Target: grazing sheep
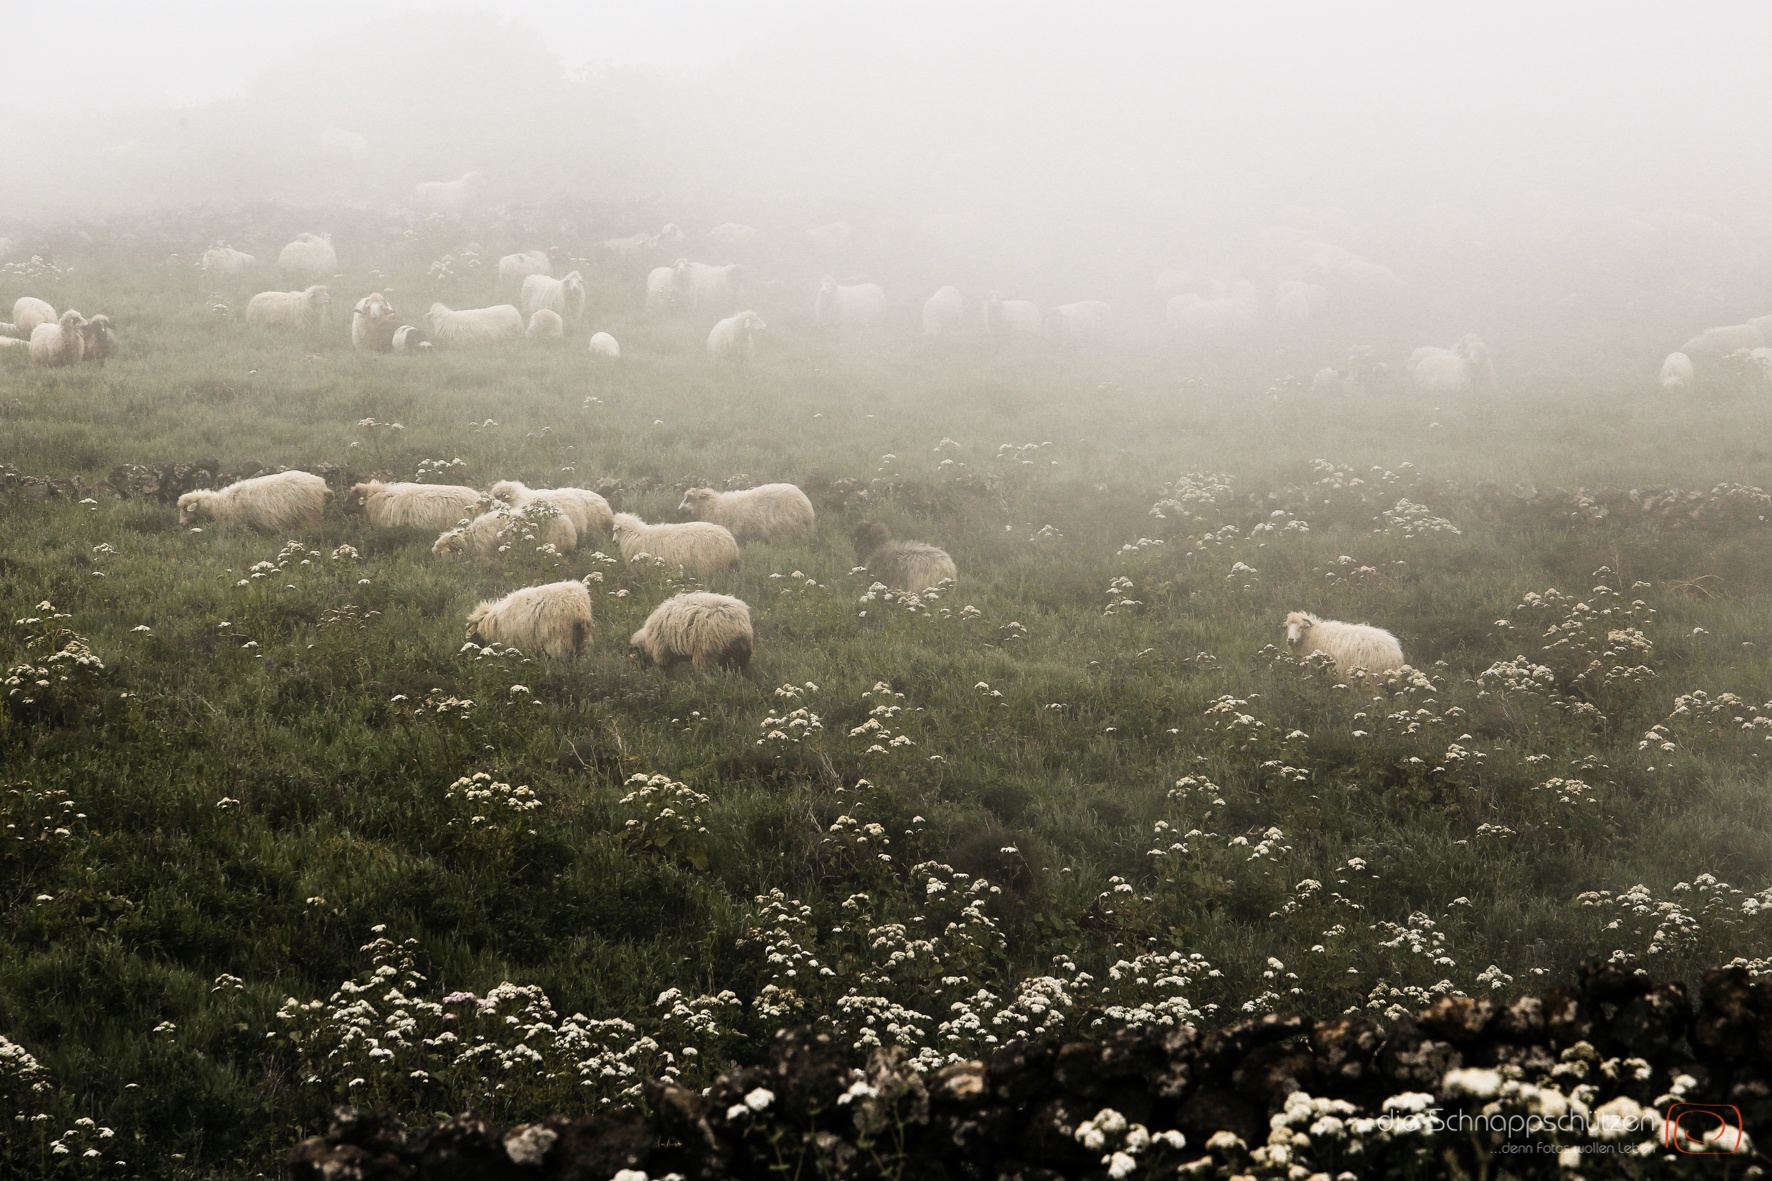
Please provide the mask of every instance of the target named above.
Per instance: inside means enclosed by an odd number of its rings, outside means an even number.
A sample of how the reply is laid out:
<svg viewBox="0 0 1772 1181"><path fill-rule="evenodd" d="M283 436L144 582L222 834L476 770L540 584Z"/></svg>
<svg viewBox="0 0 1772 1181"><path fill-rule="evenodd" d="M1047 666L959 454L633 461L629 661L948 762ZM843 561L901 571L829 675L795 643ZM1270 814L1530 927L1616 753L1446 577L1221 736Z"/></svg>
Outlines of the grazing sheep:
<svg viewBox="0 0 1772 1181"><path fill-rule="evenodd" d="M739 669L747 668L752 655L754 638L748 605L732 596L703 592L691 592L675 595L657 607L630 640L629 658L667 669L688 660L697 672L708 673L718 668Z"/></svg>
<svg viewBox="0 0 1772 1181"><path fill-rule="evenodd" d="M679 259L674 265L652 268L647 277L644 307L649 314L662 314L685 307L687 301L689 264L687 259Z"/></svg>
<svg viewBox="0 0 1772 1181"><path fill-rule="evenodd" d="M607 250L624 255L636 255L647 249L671 248L680 245L684 239L684 234L680 227L672 223L666 225L656 234L649 235L642 233L604 240L602 244Z"/></svg>
<svg viewBox="0 0 1772 1181"><path fill-rule="evenodd" d="M554 279L544 274L531 274L523 280L520 297L521 313L529 319L538 310L546 309L557 313L567 325L576 326L582 318L586 300L585 287L581 273L575 270L559 279Z"/></svg>
<svg viewBox="0 0 1772 1181"><path fill-rule="evenodd" d="M414 203L423 212L440 214L450 217L459 217L484 184L484 175L477 171L471 171L452 181L432 181L419 183L414 190Z"/></svg>
<svg viewBox="0 0 1772 1181"><path fill-rule="evenodd" d="M116 353L118 345L117 339L108 315L98 314L85 321L82 327L82 333L84 340L84 360L98 360L101 364Z"/></svg>
<svg viewBox="0 0 1772 1181"><path fill-rule="evenodd" d="M848 221L838 221L808 229L807 235L815 249L826 254L835 254L847 248L853 239L853 228Z"/></svg>
<svg viewBox="0 0 1772 1181"><path fill-rule="evenodd" d="M688 301L691 307L722 309L730 307L737 302L742 288L744 269L740 264L717 265L692 262L688 264L687 281Z"/></svg>
<svg viewBox="0 0 1772 1181"><path fill-rule="evenodd" d="M529 504L517 509L500 508L480 515L464 527L451 528L441 534L433 544L433 554L440 556L461 553L481 559L494 557L517 542L525 525L534 523L536 540L540 545L552 545L557 552L563 554L577 550L578 533L570 517L559 506L548 503L547 512L531 511Z"/></svg>
<svg viewBox="0 0 1772 1181"><path fill-rule="evenodd" d="M760 237L759 232L752 227L740 223L728 222L714 228L707 235L707 241L712 244L730 249L740 249L754 245Z"/></svg>
<svg viewBox="0 0 1772 1181"><path fill-rule="evenodd" d="M1659 378L1662 389L1671 392L1687 391L1692 387L1695 375L1693 362L1685 352L1675 352L1668 355L1660 369Z"/></svg>
<svg viewBox="0 0 1772 1181"><path fill-rule="evenodd" d="M248 325L291 327L311 326L319 323L331 301L329 289L321 284L297 292L262 292L252 297L247 306L245 319Z"/></svg>
<svg viewBox="0 0 1772 1181"><path fill-rule="evenodd" d="M1295 330L1310 327L1317 313L1326 305L1327 293L1323 287L1300 280L1285 280L1278 284L1275 305L1276 318L1283 324Z"/></svg>
<svg viewBox="0 0 1772 1181"><path fill-rule="evenodd" d="M391 351L402 353L411 352L431 352L433 347L431 342L422 330L412 325L402 325L394 331L391 341Z"/></svg>
<svg viewBox="0 0 1772 1181"><path fill-rule="evenodd" d="M872 327L883 319L885 308L885 294L880 285L873 283L839 286L831 276L825 276L815 302L815 320L820 326L859 329Z"/></svg>
<svg viewBox="0 0 1772 1181"><path fill-rule="evenodd" d="M473 517L482 497L477 490L463 486L370 480L354 485L344 505L346 514L362 514L370 528L419 528L434 531L450 529Z"/></svg>
<svg viewBox="0 0 1772 1181"><path fill-rule="evenodd" d="M993 291L986 295L983 306L984 323L993 339L1002 340L1015 336L1035 337L1041 335L1044 325L1040 310L1033 302L1022 300L1004 300L1000 292Z"/></svg>
<svg viewBox="0 0 1772 1181"><path fill-rule="evenodd" d="M58 316L52 305L38 298L26 296L18 299L13 306L12 320L15 330L27 339L38 325L56 323Z"/></svg>
<svg viewBox="0 0 1772 1181"><path fill-rule="evenodd" d="M856 558L874 581L896 590L920 593L944 581L957 579L957 569L951 557L943 549L920 542L894 541L885 526L872 522L865 522L857 527L853 536Z"/></svg>
<svg viewBox="0 0 1772 1181"><path fill-rule="evenodd" d="M83 331L86 322L79 312L71 309L64 312L58 322L37 325L33 330L28 345L31 363L36 366L53 367L75 365L83 358L85 347L85 335Z"/></svg>
<svg viewBox="0 0 1772 1181"><path fill-rule="evenodd" d="M815 516L812 504L800 487L787 483L772 483L749 489L723 492L704 487L687 489L678 511L699 520L724 526L738 541L767 541L785 537L806 535L813 531Z"/></svg>
<svg viewBox="0 0 1772 1181"><path fill-rule="evenodd" d="M1423 393L1450 394L1466 393L1477 387L1488 388L1495 384L1494 369L1485 343L1474 334L1467 334L1450 349L1427 346L1417 349L1410 359L1411 381L1416 390Z"/></svg>
<svg viewBox="0 0 1772 1181"><path fill-rule="evenodd" d="M538 310L530 317L525 336L531 339L559 340L564 336L564 324L559 314L550 309L544 308Z"/></svg>
<svg viewBox="0 0 1772 1181"><path fill-rule="evenodd" d="M1405 667L1404 657L1398 639L1388 631L1368 625L1322 620L1305 612L1291 612L1285 619L1286 644L1293 657L1303 658L1317 652L1324 652L1335 660L1337 670L1345 675L1361 669L1371 673L1382 673Z"/></svg>
<svg viewBox="0 0 1772 1181"><path fill-rule="evenodd" d="M614 516L614 538L623 559L630 562L644 554L691 574L704 575L738 567L739 559L738 545L731 532L719 525L701 521L675 524L648 524L633 514L621 513Z"/></svg>
<svg viewBox="0 0 1772 1181"><path fill-rule="evenodd" d="M22 354L28 352L29 342L24 340L9 336L0 336L0 352L18 351Z"/></svg>
<svg viewBox="0 0 1772 1181"><path fill-rule="evenodd" d="M524 285L529 276L547 276L551 274L551 263L546 253L538 249L500 257L498 264L499 285Z"/></svg>
<svg viewBox="0 0 1772 1181"><path fill-rule="evenodd" d="M338 270L338 260L329 235L316 236L310 233L303 233L281 250L278 260L279 267L286 276L299 279L305 278L312 282L331 278Z"/></svg>
<svg viewBox="0 0 1772 1181"><path fill-rule="evenodd" d="M205 276L211 279L241 275L256 264L256 257L229 247L217 245L206 249L200 257L199 265Z"/></svg>
<svg viewBox="0 0 1772 1181"><path fill-rule="evenodd" d="M712 359L742 363L750 361L753 354L755 336L766 328L764 321L753 311L744 311L720 321L711 330L706 343L708 354Z"/></svg>
<svg viewBox="0 0 1772 1181"><path fill-rule="evenodd" d="M354 306L351 333L352 346L357 349L387 352L392 350L394 335L399 327L397 314L385 296L377 292L365 297Z"/></svg>
<svg viewBox="0 0 1772 1181"><path fill-rule="evenodd" d="M600 494L588 489L572 487L548 489L531 489L519 481L499 481L488 491L492 498L519 509L537 500L545 500L571 519L581 540L610 538L613 528L613 513L608 501Z"/></svg>
<svg viewBox="0 0 1772 1181"><path fill-rule="evenodd" d="M504 340L521 338L524 334L524 322L520 312L514 305L504 304L475 309L453 310L439 302L433 304L424 318L430 337L438 344L461 347L489 344Z"/></svg>
<svg viewBox="0 0 1772 1181"><path fill-rule="evenodd" d="M1100 338L1108 334L1113 324L1113 313L1110 305L1102 301L1085 301L1052 307L1046 317L1047 332L1057 339L1076 341Z"/></svg>
<svg viewBox="0 0 1772 1181"><path fill-rule="evenodd" d="M496 601L482 601L467 618L466 641L482 646L493 643L526 651L537 651L556 659L581 654L591 637L593 621L590 593L582 582L570 580L519 589Z"/></svg>
<svg viewBox="0 0 1772 1181"><path fill-rule="evenodd" d="M1712 356L1722 357L1739 350L1760 347L1769 343L1757 320L1741 324L1712 327L1685 343L1680 350L1690 357Z"/></svg>
<svg viewBox="0 0 1772 1181"><path fill-rule="evenodd" d="M599 331L590 338L589 345L589 350L592 355L610 358L620 358L620 348L616 338L606 332Z"/></svg>
<svg viewBox="0 0 1772 1181"><path fill-rule="evenodd" d="M179 497L180 524L187 526L204 519L241 524L259 531L281 531L317 527L322 521L327 500L332 494L323 478L308 472L293 470L241 480L218 490L206 489L188 492Z"/></svg>
<svg viewBox="0 0 1772 1181"><path fill-rule="evenodd" d="M1233 286L1228 293L1208 299L1190 291L1171 297L1166 306L1166 320L1170 329L1190 339L1201 340L1230 336L1246 330L1254 323L1258 299L1253 283L1242 281Z"/></svg>
<svg viewBox="0 0 1772 1181"><path fill-rule="evenodd" d="M1385 362L1378 360L1377 349L1371 346L1357 346L1349 350L1348 360L1341 367L1325 367L1315 374L1311 388L1312 392L1351 395L1365 394L1386 388L1390 381L1390 368Z"/></svg>
<svg viewBox="0 0 1772 1181"><path fill-rule="evenodd" d="M960 330L964 323L964 302L961 293L952 286L944 286L936 292L925 302L922 312L922 323L924 334L931 336L939 336Z"/></svg>

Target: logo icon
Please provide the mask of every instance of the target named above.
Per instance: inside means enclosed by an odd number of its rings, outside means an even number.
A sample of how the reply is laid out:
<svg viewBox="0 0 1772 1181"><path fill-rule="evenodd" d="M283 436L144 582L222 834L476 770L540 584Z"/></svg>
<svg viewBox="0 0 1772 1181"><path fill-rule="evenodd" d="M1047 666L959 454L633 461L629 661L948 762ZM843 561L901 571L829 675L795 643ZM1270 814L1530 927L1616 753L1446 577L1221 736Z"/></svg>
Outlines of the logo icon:
<svg viewBox="0 0 1772 1181"><path fill-rule="evenodd" d="M1734 1105L1675 1103L1668 1108L1663 1129L1664 1146L1685 1154L1732 1154L1740 1151L1743 1138L1743 1120L1739 1109Z"/></svg>

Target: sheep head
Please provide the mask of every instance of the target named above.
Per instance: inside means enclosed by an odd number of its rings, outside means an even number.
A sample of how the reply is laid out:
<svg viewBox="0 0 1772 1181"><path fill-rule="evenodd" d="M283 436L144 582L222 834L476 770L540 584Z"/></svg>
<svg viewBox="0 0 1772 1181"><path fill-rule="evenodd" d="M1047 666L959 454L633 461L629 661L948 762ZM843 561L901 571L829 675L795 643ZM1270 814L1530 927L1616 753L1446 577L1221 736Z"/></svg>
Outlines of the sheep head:
<svg viewBox="0 0 1772 1181"><path fill-rule="evenodd" d="M697 519L703 519L705 513L717 500L719 495L715 490L705 487L687 489L678 508L679 514L686 514Z"/></svg>
<svg viewBox="0 0 1772 1181"><path fill-rule="evenodd" d="M378 481L366 481L354 485L344 503L343 508L347 514L357 514L366 510L368 498L384 486Z"/></svg>
<svg viewBox="0 0 1772 1181"><path fill-rule="evenodd" d="M480 626L491 612L491 604L481 603L469 616L466 624L465 638L468 643L482 644Z"/></svg>
<svg viewBox="0 0 1772 1181"><path fill-rule="evenodd" d="M461 552L465 547L465 538L462 530L457 529L444 532L439 536L433 546L433 553L440 556L452 554Z"/></svg>
<svg viewBox="0 0 1772 1181"><path fill-rule="evenodd" d="M181 525L188 525L209 515L207 502L212 493L208 490L195 490L181 495L177 502Z"/></svg>
<svg viewBox="0 0 1772 1181"><path fill-rule="evenodd" d="M643 628L635 632L630 639L628 651L628 660L650 665L652 663L650 655L645 644L646 633Z"/></svg>
<svg viewBox="0 0 1772 1181"><path fill-rule="evenodd" d="M507 480L494 483L489 490L489 495L495 500L508 504L514 504L529 492L527 486L519 481Z"/></svg>
<svg viewBox="0 0 1772 1181"><path fill-rule="evenodd" d="M890 531L884 526L875 522L864 522L856 527L852 536L855 551L859 560L864 561L890 540Z"/></svg>
<svg viewBox="0 0 1772 1181"><path fill-rule="evenodd" d="M1318 622L1314 616L1303 612L1290 612L1285 620L1286 640L1289 647L1296 648L1301 644L1312 627Z"/></svg>

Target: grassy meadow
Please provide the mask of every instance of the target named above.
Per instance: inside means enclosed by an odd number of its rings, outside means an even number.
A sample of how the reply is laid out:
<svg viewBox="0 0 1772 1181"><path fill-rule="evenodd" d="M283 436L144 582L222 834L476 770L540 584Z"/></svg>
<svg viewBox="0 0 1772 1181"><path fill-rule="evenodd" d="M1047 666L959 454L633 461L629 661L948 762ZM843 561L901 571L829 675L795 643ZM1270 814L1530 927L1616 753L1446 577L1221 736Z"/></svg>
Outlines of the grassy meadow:
<svg viewBox="0 0 1772 1181"><path fill-rule="evenodd" d="M509 553L500 565L433 557L428 535L369 531L333 507L321 529L289 536L180 525L169 503L0 491L0 671L12 670L0 719L0 1095L20 1117L0 1133L0 1173L211 1178L276 1175L282 1152L339 1101L515 1118L620 1105L646 1073L696 1080L757 1054L772 1028L805 1021L938 1064L1015 1037L1276 1012L1394 1014L1451 991L1512 995L1613 955L1663 977L1772 954L1772 816L1766 782L1772 703L1772 402L1738 390L1675 400L1646 381L1665 348L1648 332L1573 348L1529 305L1492 329L1501 388L1467 404L1430 404L1398 387L1349 398L1310 394L1310 373L1371 342L1397 367L1415 344L1460 334L1417 317L1216 351L1185 350L1127 309L1120 338L1071 347L925 339L912 327L926 281L892 283L893 325L847 340L812 328L813 269L757 269L756 305L770 326L748 369L712 365L701 348L712 315L648 321L639 312L643 266L592 262L589 323L575 340L421 356L358 355L348 344L348 306L379 287L405 312L492 302L491 264L431 272L441 247L343 243L331 324L314 334L247 331L239 317L252 286L212 292L182 247L76 251L63 273L0 275L0 307L27 293L114 319L124 352L108 365L42 372L0 357L0 460L21 475L102 479L115 464L220 459L475 484L617 482L616 508L667 521L691 484L801 483L820 511L814 538L746 547L739 572L705 582L752 605L758 648L749 675L649 671L627 661L627 636L681 581L595 553ZM590 579L598 624L588 653L568 663L463 648L463 619L479 599L566 577ZM1291 609L1382 625L1398 635L1418 675L1362 686L1284 656L1280 622ZM871 595L848 538L866 518L950 550L961 578L939 596ZM1556 488L1697 492L1679 515L1557 508ZM624 357L597 363L582 342L593 328L616 334Z"/></svg>

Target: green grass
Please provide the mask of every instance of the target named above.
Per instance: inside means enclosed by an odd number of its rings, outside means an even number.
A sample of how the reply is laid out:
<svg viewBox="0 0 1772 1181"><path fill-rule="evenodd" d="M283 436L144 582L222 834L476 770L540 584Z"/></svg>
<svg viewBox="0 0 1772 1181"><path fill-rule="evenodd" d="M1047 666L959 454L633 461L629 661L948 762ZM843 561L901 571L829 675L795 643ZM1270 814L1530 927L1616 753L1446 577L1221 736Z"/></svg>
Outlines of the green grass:
<svg viewBox="0 0 1772 1181"><path fill-rule="evenodd" d="M1068 973L1078 1000L1060 1024L1082 1031L1111 1004L1152 999L1107 977L1114 961L1173 948L1208 960L1181 992L1214 1021L1266 1006L1320 1014L1486 988L1491 964L1525 988L1618 949L1660 976L1772 953L1772 929L1739 906L1672 889L1707 872L1752 893L1768 884L1767 743L1731 721L1771 698L1772 550L1760 521L1712 527L1497 517L1476 487L1772 485L1765 403L1743 398L1676 403L1643 392L1627 361L1553 362L1525 327L1501 392L1470 405L1425 405L1401 392L1325 402L1277 380L1321 362L1278 351L1253 361L1191 356L1134 332L1113 348L995 353L980 341L826 340L778 293L758 363L744 371L710 366L700 349L706 321L642 322L631 276L598 279L592 319L623 342L619 364L592 364L577 344L415 358L354 355L339 324L311 339L260 335L211 312L187 268L123 255L48 283L6 279L3 302L29 290L114 317L125 353L106 367L50 372L0 366L0 459L26 474L101 478L114 463L216 458L414 474L423 459L463 459L462 483L624 481L617 508L670 520L685 481L795 480L819 496L818 533L802 543L748 546L739 572L707 583L751 603L759 635L750 676L665 674L628 663L625 638L677 582L577 555L488 566L433 558L427 536L371 534L334 511L277 573L248 577L292 539L179 526L169 505L0 499L0 650L16 665L48 600L105 664L37 706L0 712L7 820L29 835L46 792L65 792L83 816L64 836L12 842L0 863L0 1031L39 1058L53 1086L11 1098L53 1135L81 1115L115 1129L128 1172L206 1178L262 1173L349 1088L349 1070L304 1085L313 1063L274 1015L286 997L321 1000L368 968L372 927L414 941L424 997L512 982L542 987L559 1013L625 1019L705 1048L687 1077L753 1054L771 1021L750 1002L783 975L746 936L771 889L813 907L790 941L837 973L793 978L805 1018L862 1036L835 998L876 994L939 1019L981 986L1010 999L1020 979ZM575 662L475 660L458 652L468 610L520 584L596 572L597 636ZM1435 687L1375 696L1270 652L1289 609L1388 626ZM953 553L960 585L919 610L863 597L847 534L867 516ZM602 1104L620 1091L510 1075L496 1096L466 1077L424 1088L386 1075L363 1085L416 1113L481 1103L511 1116ZM1649 657L1604 655L1613 622L1590 629L1601 672L1540 634L1568 613L1519 611L1523 596L1553 586L1596 607L1644 601ZM661 773L706 796L700 827L664 849L625 838L627 778ZM840 905L861 890L875 922L932 931L937 959L887 966ZM477 770L536 791L541 809L476 824L449 785ZM1164 486L1189 471L1227 472L1235 490L1192 522L1149 515ZM1641 885L1697 923L1650 955L1660 916L1578 904L1579 894ZM668 986L744 1001L715 1034L684 1033L653 1004ZM951 930L928 881L984 876L992 932ZM1684 692L1740 695L1720 726L1673 722L1676 751L1638 745ZM1553 668L1550 691L1501 693L1478 674L1518 654ZM1461 532L1375 533L1378 513L1406 494ZM886 726L913 744L866 753L876 683L903 695ZM764 719L803 705L823 727L799 743L768 739ZM894 862L829 830L842 815L884 825ZM1395 939L1415 914L1444 938L1441 963ZM1368 484L1331 493L1316 486L1315 458L1352 467ZM405 258L397 303L428 304L423 261ZM9 1162L44 1172L47 1140L20 1130ZM1541 783L1578 777L1595 802L1564 804ZM418 711L428 695L472 699L467 718ZM1310 530L1252 534L1282 504ZM909 1048L979 1052L923 1030ZM1641 664L1654 675L1601 685L1605 670ZM342 306L378 282L365 276L335 285ZM1225 524L1236 538L1185 552Z"/></svg>

